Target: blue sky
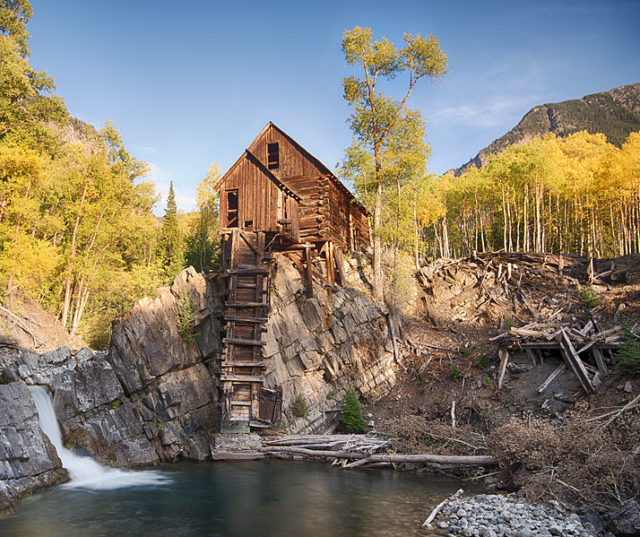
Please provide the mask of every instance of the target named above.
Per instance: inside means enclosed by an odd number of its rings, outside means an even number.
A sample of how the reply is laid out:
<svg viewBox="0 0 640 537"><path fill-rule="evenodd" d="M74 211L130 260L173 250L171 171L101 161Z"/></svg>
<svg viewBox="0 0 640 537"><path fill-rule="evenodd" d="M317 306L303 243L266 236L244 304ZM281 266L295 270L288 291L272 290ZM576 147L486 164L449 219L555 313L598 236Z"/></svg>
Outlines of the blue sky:
<svg viewBox="0 0 640 537"><path fill-rule="evenodd" d="M340 44L343 32L357 25L371 27L376 38L384 36L399 45L405 32L437 35L449 59L450 71L439 84L423 83L413 93L409 107L420 109L427 122L427 137L433 149L428 168L437 174L464 163L486 145L512 128L533 105L570 99L640 81L640 0L527 1L442 1L420 0L317 2L262 0L245 2L137 0L32 0L34 15L29 26L33 66L51 74L72 115L100 127L108 119L119 129L130 152L151 164L149 176L165 194L173 178L180 209L193 208L196 186L214 161L225 171L238 157L268 120L273 121L332 169L352 139L346 121L350 112L342 96L341 79L355 72L345 63ZM156 211L161 213L165 203L161 201Z"/></svg>

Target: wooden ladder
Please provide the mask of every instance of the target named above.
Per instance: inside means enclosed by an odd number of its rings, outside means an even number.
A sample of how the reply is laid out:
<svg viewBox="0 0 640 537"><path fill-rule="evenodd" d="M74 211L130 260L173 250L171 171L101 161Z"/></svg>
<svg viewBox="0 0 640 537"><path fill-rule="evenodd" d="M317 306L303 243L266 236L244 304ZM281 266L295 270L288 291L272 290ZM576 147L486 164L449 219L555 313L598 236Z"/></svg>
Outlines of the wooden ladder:
<svg viewBox="0 0 640 537"><path fill-rule="evenodd" d="M261 414L260 401L265 399L264 392L272 392L263 388L263 374L265 366L262 349L265 344L262 339L269 312L269 279L270 253L265 250L266 237L264 232L250 232L233 230L223 236L222 278L226 279L222 324L224 332L220 368L223 391L223 431L248 431L251 426L258 427L270 425L260 420Z"/></svg>

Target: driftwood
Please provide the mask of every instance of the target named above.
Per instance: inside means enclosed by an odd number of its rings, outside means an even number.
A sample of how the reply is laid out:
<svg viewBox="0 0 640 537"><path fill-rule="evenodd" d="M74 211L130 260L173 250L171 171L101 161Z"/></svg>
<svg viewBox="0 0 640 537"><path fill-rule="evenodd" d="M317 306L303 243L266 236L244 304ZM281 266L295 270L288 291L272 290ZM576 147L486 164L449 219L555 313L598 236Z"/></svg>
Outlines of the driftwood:
<svg viewBox="0 0 640 537"><path fill-rule="evenodd" d="M451 410L450 415L451 413L451 418L452 428L456 428L456 417L455 410L456 404L455 399L453 402L452 400Z"/></svg>
<svg viewBox="0 0 640 537"><path fill-rule="evenodd" d="M431 528L431 523L435 518L442 508L447 504L456 499L464 493L464 489L459 489L458 491L438 504L433 510L429 516L422 525L424 527Z"/></svg>

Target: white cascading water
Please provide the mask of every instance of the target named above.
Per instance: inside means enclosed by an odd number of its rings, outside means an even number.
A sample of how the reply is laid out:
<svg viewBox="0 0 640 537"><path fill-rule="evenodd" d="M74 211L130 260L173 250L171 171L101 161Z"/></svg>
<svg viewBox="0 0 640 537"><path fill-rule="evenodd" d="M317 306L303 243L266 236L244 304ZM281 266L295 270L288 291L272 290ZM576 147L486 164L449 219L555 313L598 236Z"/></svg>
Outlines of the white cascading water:
<svg viewBox="0 0 640 537"><path fill-rule="evenodd" d="M94 460L90 457L78 455L63 446L60 429L57 421L50 396L42 386L30 386L29 390L38 412L40 427L55 447L64 467L70 474L70 481L63 486L71 488L84 488L98 490L105 490L144 485L159 485L168 483L172 481L159 471L142 471L124 470L105 467Z"/></svg>

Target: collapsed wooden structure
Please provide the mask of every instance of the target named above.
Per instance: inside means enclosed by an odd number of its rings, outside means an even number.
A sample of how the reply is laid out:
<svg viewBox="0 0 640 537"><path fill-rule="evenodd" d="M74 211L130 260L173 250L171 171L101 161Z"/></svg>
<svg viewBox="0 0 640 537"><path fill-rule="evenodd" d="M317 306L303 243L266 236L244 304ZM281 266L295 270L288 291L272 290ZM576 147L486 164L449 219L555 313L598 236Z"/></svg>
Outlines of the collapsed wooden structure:
<svg viewBox="0 0 640 537"><path fill-rule="evenodd" d="M283 397L278 389L266 389L262 372L265 368L262 335L265 331L269 308L269 269L273 251L285 252L306 277L308 297L312 296L312 275L320 276L329 284L344 284L342 252L369 245L368 212L326 166L270 121L215 186L220 198L220 216L219 229L222 237L223 255L220 277L224 281L222 323L224 334L220 365L223 394L223 429L240 431L273 426L279 423ZM312 267L313 258L324 258L325 274L319 275Z"/></svg>
<svg viewBox="0 0 640 537"><path fill-rule="evenodd" d="M603 376L609 374L609 367L615 363L613 351L617 348L622 328L618 326L605 330L598 330L595 322L589 321L581 330L549 320L545 323L534 322L519 328L511 327L509 331L492 339L502 341L504 345L500 352L501 362L499 368L498 388L501 387L510 352L521 350L525 352L535 366L544 359L544 354L550 351L559 353L563 361L536 390L542 394L553 381L568 368L575 375L585 393L591 393L597 389Z"/></svg>

